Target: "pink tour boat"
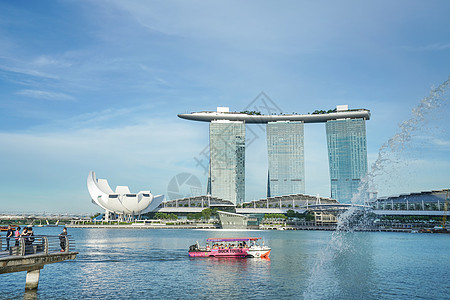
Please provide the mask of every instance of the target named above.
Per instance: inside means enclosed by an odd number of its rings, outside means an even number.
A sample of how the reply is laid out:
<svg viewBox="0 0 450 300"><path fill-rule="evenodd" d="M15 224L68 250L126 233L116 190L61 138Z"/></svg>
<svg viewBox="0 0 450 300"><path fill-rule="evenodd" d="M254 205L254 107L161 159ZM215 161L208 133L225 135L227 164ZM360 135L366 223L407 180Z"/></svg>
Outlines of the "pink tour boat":
<svg viewBox="0 0 450 300"><path fill-rule="evenodd" d="M206 240L206 247L200 247L199 243L189 246L189 257L231 257L240 258L247 257L268 258L272 249L264 245L264 243L260 237L256 238L250 237L252 238L210 238Z"/></svg>

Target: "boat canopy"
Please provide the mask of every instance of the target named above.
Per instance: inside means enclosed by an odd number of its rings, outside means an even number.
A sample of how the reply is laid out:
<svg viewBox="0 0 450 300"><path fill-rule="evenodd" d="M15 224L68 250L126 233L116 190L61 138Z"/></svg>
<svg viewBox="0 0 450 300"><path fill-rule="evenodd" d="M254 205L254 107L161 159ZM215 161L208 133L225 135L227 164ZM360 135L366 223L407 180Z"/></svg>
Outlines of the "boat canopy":
<svg viewBox="0 0 450 300"><path fill-rule="evenodd" d="M205 241L210 242L225 242L242 241L255 241L263 238L259 237L256 237L258 238L252 237L248 237L246 238L209 238Z"/></svg>

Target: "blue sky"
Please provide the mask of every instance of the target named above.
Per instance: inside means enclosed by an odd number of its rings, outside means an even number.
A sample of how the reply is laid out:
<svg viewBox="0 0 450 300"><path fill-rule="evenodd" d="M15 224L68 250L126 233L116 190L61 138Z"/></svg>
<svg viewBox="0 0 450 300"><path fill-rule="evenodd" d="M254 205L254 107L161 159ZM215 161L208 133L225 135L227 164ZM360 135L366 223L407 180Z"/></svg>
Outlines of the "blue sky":
<svg viewBox="0 0 450 300"><path fill-rule="evenodd" d="M149 189L155 194L167 194L169 180L181 172L192 173L206 184L206 176L195 160L208 144L208 125L179 119L177 113L205 110L215 110L216 106L228 106L233 110L242 110L263 91L284 112L306 113L347 103L351 108L371 109L372 117L367 123L369 165L376 161L379 148L399 131L398 125L413 117L412 111L430 92L448 79L450 62L450 3L445 1L103 1L0 1L0 194L1 212L95 212L100 210L91 203L86 185L88 171L95 170L99 178L107 178L112 186L128 185L133 192ZM450 134L445 120L450 113L448 91L433 103L438 107L429 111L405 147L391 155L395 162L386 166L387 173L376 178L378 194L385 195L414 191L448 188L450 184ZM325 130L324 124L305 124L306 193L330 196ZM257 137L246 151L246 198L250 200L264 197L266 188L267 158L264 131L258 131Z"/></svg>

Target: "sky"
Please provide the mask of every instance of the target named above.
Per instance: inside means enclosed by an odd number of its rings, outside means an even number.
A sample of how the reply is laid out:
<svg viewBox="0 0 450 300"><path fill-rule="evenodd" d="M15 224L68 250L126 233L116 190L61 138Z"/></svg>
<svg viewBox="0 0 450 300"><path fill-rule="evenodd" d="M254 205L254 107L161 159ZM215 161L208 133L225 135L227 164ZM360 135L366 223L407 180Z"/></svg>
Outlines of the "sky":
<svg viewBox="0 0 450 300"><path fill-rule="evenodd" d="M180 173L190 174L201 182L206 194L205 151L208 146L209 124L179 119L176 114L196 111L215 110L217 106L228 106L233 111L241 111L249 107L259 107L264 114L264 101L284 113L307 113L319 109L327 110L343 104L371 110L371 119L366 122L369 169L378 159L381 147L402 130L401 123L417 120L409 138L382 152L389 160L375 179L375 189L380 196L450 187L450 148L448 83L440 93L432 91L448 80L450 63L450 1L159 1L79 0L45 1L0 1L0 212L96 213L102 210L91 202L86 183L89 171L95 171L98 178L106 178L112 187L125 184L134 192L150 189L153 194L167 194L177 188L168 183ZM325 124L305 124L306 194L330 197L330 189ZM249 127L247 131L253 142L246 148L246 201L265 198L267 178L267 150L264 127ZM431 95L432 99L424 116L420 119L421 103ZM189 193L189 186L182 186L183 193Z"/></svg>

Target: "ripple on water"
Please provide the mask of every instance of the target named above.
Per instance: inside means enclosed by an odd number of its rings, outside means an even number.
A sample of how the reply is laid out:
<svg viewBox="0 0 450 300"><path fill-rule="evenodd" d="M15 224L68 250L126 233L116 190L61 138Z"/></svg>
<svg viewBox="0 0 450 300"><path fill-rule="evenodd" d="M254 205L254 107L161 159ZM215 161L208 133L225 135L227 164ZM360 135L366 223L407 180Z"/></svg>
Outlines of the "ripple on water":
<svg viewBox="0 0 450 300"><path fill-rule="evenodd" d="M222 259L188 258L187 247L196 240L201 241L209 237L218 237L224 234L189 230L174 231L142 230L137 232L112 230L101 234L114 237L114 242L98 247L88 239L99 234L82 230L71 230L74 234L80 254L76 260L45 266L42 271L37 299L182 299L247 298L252 299L271 298L276 299L289 298L301 299L305 290L309 287L313 267L318 260L324 245L331 235L327 232L258 232L272 248L271 260L251 259ZM447 275L449 257L447 249L448 238L401 234L361 233L342 237L342 242L347 244L346 250L331 249L324 266L322 275L316 277L318 284L316 292L311 299L353 299L357 296L366 299L408 299L413 298L444 299L450 288L437 284ZM1 275L2 300L22 298L26 273ZM122 234L133 240L133 234L144 242L128 244L116 243ZM418 253L432 254L433 259L423 259Z"/></svg>

